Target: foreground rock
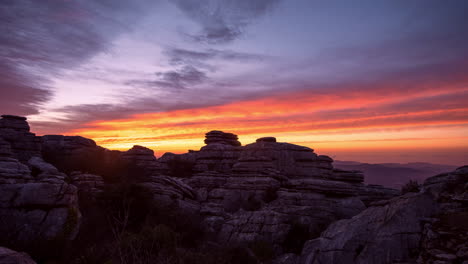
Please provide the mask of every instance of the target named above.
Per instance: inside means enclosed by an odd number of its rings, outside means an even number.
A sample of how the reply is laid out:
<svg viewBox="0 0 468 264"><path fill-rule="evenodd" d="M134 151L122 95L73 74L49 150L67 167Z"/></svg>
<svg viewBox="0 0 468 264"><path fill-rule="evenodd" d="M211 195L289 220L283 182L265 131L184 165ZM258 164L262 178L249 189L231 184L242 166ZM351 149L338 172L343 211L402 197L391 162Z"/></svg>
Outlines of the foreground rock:
<svg viewBox="0 0 468 264"><path fill-rule="evenodd" d="M199 150L179 155L167 153L157 160L152 150L138 145L125 152L108 150L99 146L92 140L77 136L50 135L39 138L29 132L29 127L23 118L6 116L0 123L0 162L0 217L2 221L0 228L2 244L28 248L31 242L40 243L56 242L65 244L75 238L80 226L82 236L93 232L94 224L108 220L99 207L101 197L106 197L106 190L137 192L140 204L156 205L165 210L182 212L180 216L200 216L201 228L207 236L221 245L244 245L260 241L267 242L275 254L281 254L280 263L291 263L304 257L298 256L305 241L318 237L330 224L330 237L337 236L331 228L346 220L356 222L350 230L359 233L364 229L358 223L372 227L377 220L365 221L379 216L384 210L394 210L396 215L410 213L418 217L432 214L409 205L422 206L428 201L417 195L403 197L392 206L375 205L398 195L398 191L380 186L363 184L364 175L360 172L335 169L331 157L316 154L313 149L288 143L279 142L273 137L260 138L254 143L242 147L235 134L218 131L207 132L205 141L206 145ZM327 247L326 242L309 242L308 248ZM328 247L328 255L338 246L333 244ZM407 247L412 249L414 240L409 240ZM413 222L398 221L407 225L413 227ZM403 231L408 233L420 231L409 229ZM88 241L80 235L77 240ZM380 230L378 225L371 232ZM398 257L404 258L406 253Z"/></svg>
<svg viewBox="0 0 468 264"><path fill-rule="evenodd" d="M28 248L42 243L68 241L73 239L77 234L81 215L78 207L77 190L73 185L68 184L65 180L66 175L60 172L52 165L42 160L40 152L35 143L41 141L30 133L25 119L7 116L0 120L3 127L0 131L0 194L0 234L0 245L13 245L17 248ZM28 161L23 160L28 157Z"/></svg>
<svg viewBox="0 0 468 264"><path fill-rule="evenodd" d="M36 264L36 262L32 260L30 256L29 255L25 253L21 253L8 249L9 248L0 247L0 263L5 264Z"/></svg>
<svg viewBox="0 0 468 264"><path fill-rule="evenodd" d="M363 175L358 172L337 170L332 167L333 160L329 157L315 154L312 149L292 144L278 142L272 137L266 137L244 147L233 146L227 143L211 142L196 153L196 171L200 171L184 181L197 192L197 199L201 206L201 212L205 217L205 223L209 231L217 236L218 240L226 244L267 241L281 252L287 244L296 244L290 248L286 248L286 252L299 252L305 239L318 236L325 227L337 220L354 216L366 208L370 203L399 195L398 191L378 186L367 186L363 184Z"/></svg>
<svg viewBox="0 0 468 264"><path fill-rule="evenodd" d="M468 230L466 224L468 208L468 191L466 185L468 181L468 167L462 167L451 173L428 178L424 184L422 192L416 193L410 193L370 207L352 218L335 222L323 232L319 238L307 242L303 250L300 263L306 264L321 263L397 263L405 262L432 263L461 263L467 260L466 251ZM446 228L452 232L445 232ZM444 236L449 236L440 240Z"/></svg>

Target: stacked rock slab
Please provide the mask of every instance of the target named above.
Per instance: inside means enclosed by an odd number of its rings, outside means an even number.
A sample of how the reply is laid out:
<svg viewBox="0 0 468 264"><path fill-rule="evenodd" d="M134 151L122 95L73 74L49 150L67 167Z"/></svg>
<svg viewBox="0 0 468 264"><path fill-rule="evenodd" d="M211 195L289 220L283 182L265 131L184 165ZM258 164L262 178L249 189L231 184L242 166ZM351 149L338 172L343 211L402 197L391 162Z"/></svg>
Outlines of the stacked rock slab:
<svg viewBox="0 0 468 264"><path fill-rule="evenodd" d="M262 138L251 144L246 145L242 150L240 157L243 159L255 157L263 157L270 158L274 168L289 178L298 177L326 176L331 174L333 169L332 164L333 160L329 157L315 154L313 150L307 147L286 143L278 143L275 138L271 137Z"/></svg>
<svg viewBox="0 0 468 264"><path fill-rule="evenodd" d="M149 177L159 173L161 170L161 164L157 160L154 154L154 151L148 148L142 146L134 145L129 151L123 152L121 156L122 160L129 162L129 164L135 166L137 169L144 170L144 174L145 174Z"/></svg>
<svg viewBox="0 0 468 264"><path fill-rule="evenodd" d="M205 142L207 145L201 148L199 152L198 151L196 157L196 162L194 167L194 171L199 172L211 171L226 172L231 172L232 167L239 157L241 149L241 144L238 140L237 135L230 133L225 133L217 130L206 133L206 137Z"/></svg>
<svg viewBox="0 0 468 264"><path fill-rule="evenodd" d="M195 194L191 187L187 185L179 179L160 174L164 171L164 167L162 163L158 161L154 155L154 151L150 149L140 146L134 146L133 148L121 154L122 160L134 166L137 171L133 173L140 173L142 177L134 179L137 186L141 187L141 190L152 197L153 201L162 206L169 206L175 209L180 209L192 214L199 209L198 205L195 201Z"/></svg>
<svg viewBox="0 0 468 264"><path fill-rule="evenodd" d="M36 145L41 140L29 131L29 127L24 118L4 116L1 123L0 136L0 194L0 234L0 245L11 245L21 248L33 247L35 244L50 241L64 241L73 239L78 231L81 214L78 208L76 187L66 183L64 174L60 173L55 167L48 163L44 162L40 156L40 145Z"/></svg>
<svg viewBox="0 0 468 264"><path fill-rule="evenodd" d="M0 136L6 141L10 144L11 152L14 158L15 158L21 162L26 163L32 157L41 155L41 143L40 138L35 136L36 135L30 132L30 128L27 122L25 117L22 117L10 115L2 115L0 121Z"/></svg>
<svg viewBox="0 0 468 264"><path fill-rule="evenodd" d="M337 220L354 216L366 208L362 197L370 201L378 200L381 194L366 187L363 183L364 176L359 172L333 169L331 158L316 154L309 148L287 143L278 143L274 137L265 137L243 147L235 147L237 155L230 156L230 170L206 171L197 174L185 181L197 191L198 200L201 204L201 212L205 215L210 230L218 235L219 240L226 243L241 243L259 240L270 241L276 246L280 246L292 231L299 226L311 235L317 236L326 226ZM224 146L232 153L233 146L228 144L210 143L219 146L219 153L214 153L212 162L216 162L215 158L223 157ZM207 145L196 154L201 154L211 146Z"/></svg>
<svg viewBox="0 0 468 264"><path fill-rule="evenodd" d="M300 263L304 264L325 263L455 263L463 263L468 260L466 237L468 230L466 223L467 219L468 189L466 185L468 181L468 167L464 166L453 172L429 178L424 183L423 190L418 193L409 193L384 202L377 203L352 218L335 222L324 231L319 238L307 242L303 250Z"/></svg>

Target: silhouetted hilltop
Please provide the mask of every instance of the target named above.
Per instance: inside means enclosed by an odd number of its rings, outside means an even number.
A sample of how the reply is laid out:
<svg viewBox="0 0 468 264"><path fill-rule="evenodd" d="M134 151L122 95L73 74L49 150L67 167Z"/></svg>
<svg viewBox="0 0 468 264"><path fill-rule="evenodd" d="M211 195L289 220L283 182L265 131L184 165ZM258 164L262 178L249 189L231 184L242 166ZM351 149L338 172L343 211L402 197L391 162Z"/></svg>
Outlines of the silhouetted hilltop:
<svg viewBox="0 0 468 264"><path fill-rule="evenodd" d="M415 192L401 195L400 191L378 185L364 185L364 174L358 171L338 169L330 157L316 154L311 148L278 141L273 137L261 138L252 143L242 146L235 134L216 131L206 133L205 145L199 150L181 154L166 153L157 160L153 151L143 146L135 146L127 151L112 151L99 146L92 140L77 136L50 135L39 137L31 133L25 117L1 116L0 125L0 261L3 256L31 263L26 256L1 247L27 252L38 262L75 263L273 263L294 264L327 263L377 263L413 262L423 263L443 258L460 262L466 259L466 213L468 198L468 171L466 167L427 179L421 187L417 185L404 189ZM454 246L450 247L440 241L437 234L445 234Z"/></svg>

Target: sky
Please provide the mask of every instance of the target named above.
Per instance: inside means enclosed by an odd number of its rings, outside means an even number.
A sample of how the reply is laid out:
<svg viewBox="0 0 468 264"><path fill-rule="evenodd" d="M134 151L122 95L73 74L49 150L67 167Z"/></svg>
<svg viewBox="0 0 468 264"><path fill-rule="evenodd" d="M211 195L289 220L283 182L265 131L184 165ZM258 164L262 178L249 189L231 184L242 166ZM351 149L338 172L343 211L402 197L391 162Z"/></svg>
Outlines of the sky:
<svg viewBox="0 0 468 264"><path fill-rule="evenodd" d="M167 151L179 153L202 148L205 133L213 129L236 133L244 146L262 136L274 136L280 141L308 146L335 159L368 162L426 162L457 165L468 164L468 15L468 1L408 0L383 1L379 0L204 0L1 0L0 8L0 113L27 116L33 131L38 135L53 134L79 135L94 139L98 144L111 149L126 150L137 144L152 148L158 157Z"/></svg>

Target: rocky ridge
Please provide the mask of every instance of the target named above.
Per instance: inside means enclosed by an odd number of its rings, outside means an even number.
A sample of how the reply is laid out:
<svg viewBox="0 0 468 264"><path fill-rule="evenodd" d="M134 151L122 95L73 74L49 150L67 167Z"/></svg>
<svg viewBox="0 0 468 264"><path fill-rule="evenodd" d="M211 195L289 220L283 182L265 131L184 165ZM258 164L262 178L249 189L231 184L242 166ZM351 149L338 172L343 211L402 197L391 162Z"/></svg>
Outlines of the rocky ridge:
<svg viewBox="0 0 468 264"><path fill-rule="evenodd" d="M0 245L20 249L30 241L72 241L79 232L80 224L83 230L89 230L95 218L100 218L98 208L91 209L113 185L135 186L150 204L156 204L179 211L186 215L200 215L201 227L206 235L220 244L230 245L269 242L277 257L277 263L394 263L390 261L446 261L463 259L466 252L461 233L447 227L445 218L438 216L445 210L451 210L462 216L467 193L447 187L448 182L466 183L464 167L450 174L434 177L427 180L421 193L400 196L399 191L381 186L364 184L364 175L357 171L347 171L334 168L332 158L314 153L313 149L288 143L279 142L273 137L258 138L256 142L242 146L235 134L218 131L207 132L205 141L206 145L199 150L181 154L167 153L157 160L152 150L138 145L125 152L111 151L96 145L94 141L82 137L51 135L39 137L30 132L25 118L4 115L0 122L0 191L4 194L0 200L0 231L11 235L2 240ZM451 233L452 244L463 245L456 247L439 243L436 238ZM378 258L385 255L385 260Z"/></svg>

